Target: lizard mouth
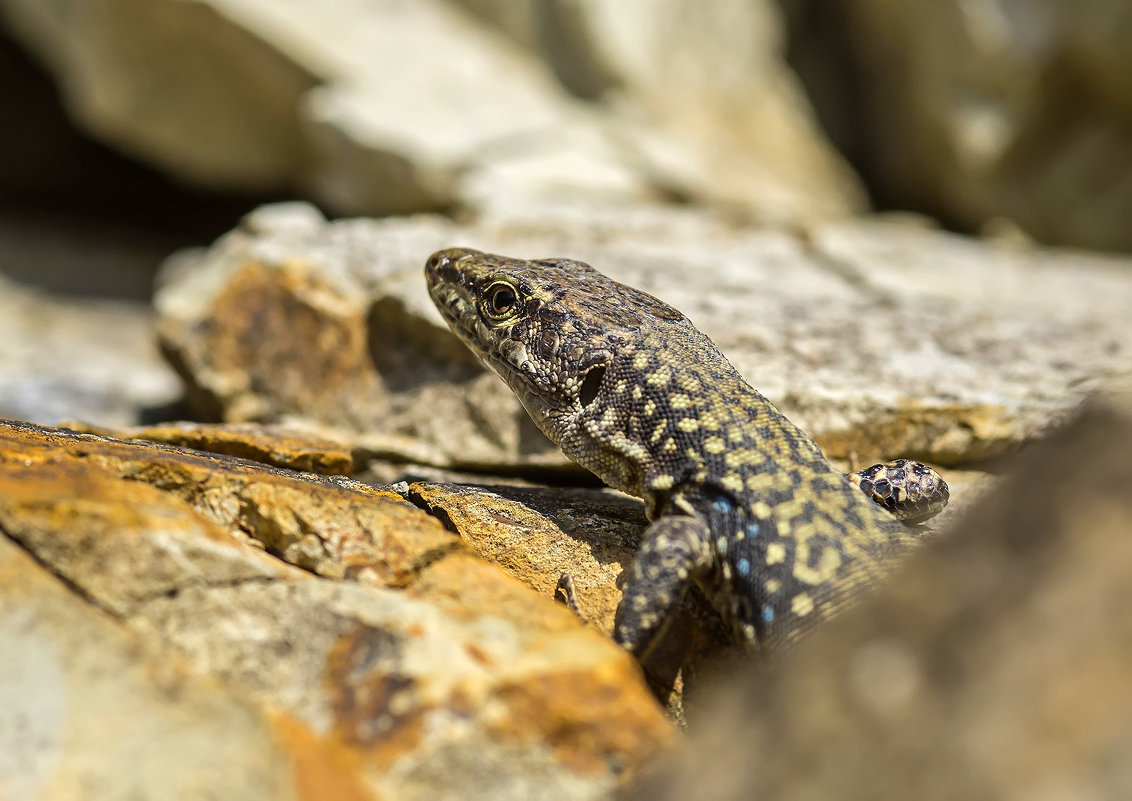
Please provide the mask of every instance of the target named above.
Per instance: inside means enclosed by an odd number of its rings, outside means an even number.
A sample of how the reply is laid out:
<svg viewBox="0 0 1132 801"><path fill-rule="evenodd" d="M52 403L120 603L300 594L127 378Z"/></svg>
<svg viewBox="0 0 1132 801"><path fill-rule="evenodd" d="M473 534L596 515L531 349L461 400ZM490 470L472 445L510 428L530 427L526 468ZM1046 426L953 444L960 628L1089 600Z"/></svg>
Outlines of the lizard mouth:
<svg viewBox="0 0 1132 801"><path fill-rule="evenodd" d="M538 391L533 380L521 367L517 367L513 361L500 353L494 346L490 348L475 348L474 351L481 362L501 379L517 397L532 418L537 422L542 422L552 416L554 411ZM454 326L454 330L464 342L477 342L476 338L461 324L458 329ZM515 342L516 353L512 354L513 358L520 358L520 353L525 356L525 348Z"/></svg>
<svg viewBox="0 0 1132 801"><path fill-rule="evenodd" d="M487 329L477 313L474 302L463 281L457 262L464 257L479 252L467 249L453 248L432 255L426 265L426 275L430 297L451 330L480 361L506 383L535 421L545 420L553 414L553 409L540 395L522 366L528 362L526 348L521 343L501 340L497 333Z"/></svg>

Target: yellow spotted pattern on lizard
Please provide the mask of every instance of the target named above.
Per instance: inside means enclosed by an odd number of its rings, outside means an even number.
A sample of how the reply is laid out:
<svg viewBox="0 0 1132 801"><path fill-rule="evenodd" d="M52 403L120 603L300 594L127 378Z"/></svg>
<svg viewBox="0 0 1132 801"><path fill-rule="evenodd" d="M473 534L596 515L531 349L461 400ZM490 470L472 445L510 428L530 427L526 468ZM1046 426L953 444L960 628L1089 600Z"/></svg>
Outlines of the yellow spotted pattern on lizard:
<svg viewBox="0 0 1132 801"><path fill-rule="evenodd" d="M584 263L567 259L525 261L456 247L432 254L425 267L431 299L456 335L513 390L540 429L570 457L614 487L642 498L651 523L629 573L615 623L614 638L643 659L662 633L667 619L689 587L696 584L741 641L753 649L774 648L790 642L883 575L917 537L880 504L882 495L896 506L910 494L905 488L894 492L881 472L849 478L829 465L817 445L744 380L710 340L680 312L648 294L613 281ZM932 473L927 506L935 512L946 502L946 485ZM917 462L897 469L910 477ZM861 480L877 501L862 493Z"/></svg>

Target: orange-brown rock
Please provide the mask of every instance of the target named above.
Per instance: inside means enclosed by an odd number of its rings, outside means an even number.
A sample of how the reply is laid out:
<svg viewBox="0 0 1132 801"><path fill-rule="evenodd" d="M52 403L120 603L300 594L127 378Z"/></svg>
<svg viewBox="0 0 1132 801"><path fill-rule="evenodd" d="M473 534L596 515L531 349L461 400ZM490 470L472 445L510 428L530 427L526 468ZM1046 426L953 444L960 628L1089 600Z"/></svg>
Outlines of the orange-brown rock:
<svg viewBox="0 0 1132 801"><path fill-rule="evenodd" d="M167 446L148 445L15 423L0 426L0 462L34 462L60 459L64 455L79 463L102 469L116 477L149 484L178 497L216 523L299 566L327 576L359 575L378 584L404 585L418 569L444 551L460 546L456 537L393 492L341 478L329 478L277 469L240 459Z"/></svg>
<svg viewBox="0 0 1132 801"><path fill-rule="evenodd" d="M25 769L43 786L71 787L67 766L99 759L107 764L83 769L105 781L107 798L154 790L150 768L167 760L188 760L168 775L186 775L203 760L217 762L216 784L203 772L200 785L239 799L237 780L280 783L258 797L381 798L601 798L672 745L674 733L629 655L560 607L469 552L438 520L390 491L164 445L129 442L24 424L0 423L0 564L11 557L57 589L62 618L73 618L78 642L63 649L46 634L17 623L39 615L21 577L0 581L1 620L17 626L4 641L20 649L18 661L2 660L0 676L16 671L33 729L50 734L47 755L19 740L18 730L0 725L0 777ZM93 731L108 712L94 714L82 738L69 735L52 704L60 682L118 699L115 682L143 683L130 694L154 694L141 679L176 669L185 674L172 711L130 699L120 701L133 731L146 732L148 760L111 759ZM45 659L74 681L33 676ZM24 641L46 636L46 658ZM225 743L223 757L198 744ZM171 735L168 714L184 729Z"/></svg>
<svg viewBox="0 0 1132 801"><path fill-rule="evenodd" d="M186 660L103 612L5 536L0 536L0 723L0 789L5 799L41 799L45 801L94 797L115 801L192 797L240 799L315 799L291 780L297 764L322 765L326 759L318 748L304 748L301 758L277 737L271 716L239 692L189 671ZM72 514L68 526L81 525L82 514Z"/></svg>
<svg viewBox="0 0 1132 801"><path fill-rule="evenodd" d="M573 578L582 615L608 633L612 630L613 616L621 597L616 581L623 569L631 562L646 523L640 502L606 490L562 489L553 492L505 486L484 487L416 483L409 486L409 497L446 521L475 553L494 563L547 598L553 597L559 577L565 572Z"/></svg>
<svg viewBox="0 0 1132 801"><path fill-rule="evenodd" d="M616 610L622 599L619 577L634 555L646 524L641 502L610 490L560 488L553 490L507 486L477 486L415 483L409 486L409 497L454 528L469 547L545 597L555 597L559 580L565 573L571 580L579 613L588 622L607 634L611 634ZM690 596L673 617L662 643L650 655L646 664L655 692L665 699L672 716L683 719L684 690L699 672L730 651L728 636L716 616L704 609L698 596Z"/></svg>
<svg viewBox="0 0 1132 801"><path fill-rule="evenodd" d="M241 458L282 468L325 475L351 475L355 470L355 459L351 447L337 440L277 425L243 424L232 423L223 425L188 422L171 422L158 425L112 428L65 420L61 426L75 431L127 440L137 440L177 446L195 450Z"/></svg>

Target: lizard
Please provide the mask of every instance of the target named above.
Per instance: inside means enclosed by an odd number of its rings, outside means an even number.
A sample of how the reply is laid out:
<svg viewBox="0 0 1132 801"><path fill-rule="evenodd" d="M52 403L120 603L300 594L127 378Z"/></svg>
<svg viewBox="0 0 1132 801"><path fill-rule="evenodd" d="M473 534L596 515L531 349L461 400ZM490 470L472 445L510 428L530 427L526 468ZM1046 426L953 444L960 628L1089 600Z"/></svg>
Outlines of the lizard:
<svg viewBox="0 0 1132 801"><path fill-rule="evenodd" d="M864 589L882 578L920 537L909 525L939 512L949 499L947 485L934 469L902 459L848 475L832 467L816 444L741 376L710 339L677 310L649 294L614 281L587 264L571 259L522 260L461 247L432 253L424 266L429 293L444 320L460 340L513 391L537 426L572 459L615 488L643 499L649 525L626 575L612 637L643 662L664 633L666 623L691 586L697 587L722 619L737 644L756 652L781 649L842 608Z"/></svg>

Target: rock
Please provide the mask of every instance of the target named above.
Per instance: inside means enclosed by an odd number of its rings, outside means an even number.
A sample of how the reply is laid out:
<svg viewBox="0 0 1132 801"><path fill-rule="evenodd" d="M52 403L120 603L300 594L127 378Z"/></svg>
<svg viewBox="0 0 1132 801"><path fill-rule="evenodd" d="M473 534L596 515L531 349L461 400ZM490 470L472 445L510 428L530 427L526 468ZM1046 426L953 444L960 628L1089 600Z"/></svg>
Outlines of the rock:
<svg viewBox="0 0 1132 801"><path fill-rule="evenodd" d="M277 467L329 476L345 476L354 473L354 459L349 447L339 442L303 432L274 426L228 424L216 425L180 422L116 429L89 425L79 422L68 422L63 425L70 430L107 437L172 445L194 450L237 457Z"/></svg>
<svg viewBox="0 0 1132 801"><path fill-rule="evenodd" d="M777 3L767 1L713 5L676 0L629 3L581 2L566 0L536 3L459 0L463 4L542 55L562 83L580 97L602 99L622 117L620 124L667 180L699 201L747 211L762 221L774 223L826 220L861 211L867 204L856 174L829 145L817 126L805 94L784 59L784 30Z"/></svg>
<svg viewBox="0 0 1132 801"><path fill-rule="evenodd" d="M1032 446L1007 480L957 527L918 554L903 573L767 669L742 668L693 727L700 730L678 768L626 798L668 799L795 798L904 799L1123 798L1132 786L1132 766L1125 757L1132 737L1132 629L1126 612L1132 602L1132 497L1127 490L1132 478L1132 409L1096 404L1046 441Z"/></svg>
<svg viewBox="0 0 1132 801"><path fill-rule="evenodd" d="M830 372L828 380L799 372L812 369L810 345L794 356L790 379L794 387L810 381L825 385L821 401L808 400L791 388L782 402L817 430L823 446L836 455L854 452L917 453L943 464L974 463L999 456L1061 419L1085 397L1128 379L1132 342L1117 324L1131 300L1126 259L1051 250L998 249L975 240L876 221L829 225L814 233L811 242L815 256L871 301L874 310L862 311L853 330L843 329L838 341L850 351L838 366L856 365L861 384ZM871 397L864 405L831 398L842 393ZM820 319L783 323L821 330Z"/></svg>
<svg viewBox="0 0 1132 801"><path fill-rule="evenodd" d="M376 456L397 461L502 473L567 466L564 458L536 431L504 385L481 370L439 319L425 293L421 265L433 249L458 243L529 258L562 255L586 260L613 277L656 294L681 310L710 335L744 375L835 457L859 456L861 463L905 455L949 466L981 461L1005 454L1070 411L1084 396L1130 373L1132 337L1122 319L1132 304L1129 260L1043 250L1008 250L892 220L854 221L815 227L804 236L732 227L710 214L658 210L579 217L565 230L558 223L457 225L428 217L327 223L304 207L266 207L208 251L174 261L157 298L163 348L187 382L197 414L232 421L302 421Z"/></svg>
<svg viewBox="0 0 1132 801"><path fill-rule="evenodd" d="M633 164L629 152L608 135L600 117L571 100L536 59L442 2L410 3L386 2L318 23L324 58L337 62L340 74L302 100L301 116L312 154L308 183L317 196L333 208L350 213L384 214L444 208L458 202L475 207L480 200L494 204L505 194L515 191L514 203L528 199L555 202L558 195L636 201L660 198L657 186ZM545 170L546 164L564 160L570 168ZM307 27L306 14L296 14L292 24ZM310 12L319 17L328 16L311 5Z"/></svg>
<svg viewBox="0 0 1132 801"><path fill-rule="evenodd" d="M563 460L529 422L508 390L481 369L442 324L424 293L418 258L419 248L436 249L458 235L453 225L429 217L375 225L389 234L373 237L375 223L358 220L328 227L325 221L295 223L294 208L255 214L248 229L235 232L208 257L182 264L157 296L162 346L187 383L190 403L203 418L233 421L298 419L320 425L376 455L430 464L482 467L525 460L561 464Z"/></svg>
<svg viewBox="0 0 1132 801"><path fill-rule="evenodd" d="M457 207L490 216L566 213L571 209L695 199L724 204L761 219L801 222L843 215L864 205L857 181L815 128L808 107L780 57L779 26L770 1L727 10L677 2L617 6L614 12L597 3L552 3L537 15L543 23L525 48L501 32L497 15L466 13L459 3L436 0L284 4L235 0L170 3L153 0L82 0L64 9L25 0L1 0L0 11L12 32L55 77L70 115L92 136L185 182L212 189L282 195L300 192L339 214L386 215ZM596 86L579 79L580 69L597 77Z"/></svg>
<svg viewBox="0 0 1132 801"><path fill-rule="evenodd" d="M678 157L667 152L675 147L642 126L626 131L627 122L578 114L577 118L513 142L468 168L461 178L459 193L462 208L478 217L522 222L550 218L567 218L578 211L589 213L652 205L677 197L686 197L694 190L689 180L661 163Z"/></svg>
<svg viewBox="0 0 1132 801"><path fill-rule="evenodd" d="M133 443L22 424L5 424L0 432L0 565L9 551L46 577L81 619L92 616L119 633L112 636L92 625L81 643L60 652L34 639L46 635L19 627L34 662L4 663L0 672L15 671L32 707L50 712L50 675L36 683L28 675L47 648L58 672L98 675L131 664L121 683L150 663L118 657L114 637L127 637L168 672L178 665L185 674L184 718L210 709L189 692L205 675L210 692L242 698L213 720L230 725L251 756L241 769L262 781L265 771L286 794L386 798L600 798L673 745L673 732L628 654L525 586L472 555L434 518L389 491L161 445ZM113 792L154 785L152 765L186 758L178 743L197 736L201 723L173 737L164 732L163 711L134 704L130 731L150 732L154 761L133 760L105 779ZM35 724L56 740L46 755L65 764L97 758L103 745L84 738L59 740L59 722L49 719ZM38 613L24 594L10 595L22 583L0 582L0 597L13 600L6 621ZM34 758L40 775L55 782L55 767L26 744L4 752ZM202 792L223 792L227 773L197 775ZM0 782L18 767L0 759ZM227 743L206 726L200 736ZM266 771L272 760L293 766Z"/></svg>
<svg viewBox="0 0 1132 801"><path fill-rule="evenodd" d="M318 83L318 77L300 60L283 57L270 43L244 26L227 23L215 4L171 4L134 0L111 4L88 0L67 9L18 0L5 0L2 10L9 26L64 87L63 100L77 122L97 138L199 185L265 191L282 188L305 156L294 117L301 95ZM264 24L281 24L262 13L249 15Z"/></svg>
<svg viewBox="0 0 1132 801"><path fill-rule="evenodd" d="M108 801L178 797L246 799L299 799L304 781L339 774L337 756L307 733L301 724L272 716L231 689L188 671L186 663L98 609L7 538L0 535L0 633L5 657L0 662L0 784L7 799L61 799L97 796ZM337 787L357 785L348 778L338 778Z"/></svg>
<svg viewBox="0 0 1132 801"><path fill-rule="evenodd" d="M126 301L51 297L8 281L0 274L0 382L0 416L52 424L65 417L81 417L107 425L136 424L140 409L168 404L177 397L177 380L160 358L152 342L153 312L140 304ZM17 257L15 253L0 254L0 261Z"/></svg>
<svg viewBox="0 0 1132 801"><path fill-rule="evenodd" d="M487 487L414 483L408 487L408 497L453 528L476 554L496 564L546 598L555 598L560 578L565 574L572 582L577 610L586 623L611 636L616 610L622 599L619 577L633 559L647 523L641 502L610 490L497 486ZM689 596L673 615L662 641L654 648L643 665L653 691L665 701L671 718L683 723L685 694L697 676L734 653L728 632L699 596Z"/></svg>
<svg viewBox="0 0 1132 801"><path fill-rule="evenodd" d="M633 559L646 523L641 503L612 491L576 489L549 490L496 486L439 485L416 483L409 486L409 498L444 521L478 555L494 563L547 598L553 598L560 575L569 573L575 584L584 617L608 634L612 632L614 613L622 597L615 580Z"/></svg>
<svg viewBox="0 0 1132 801"><path fill-rule="evenodd" d="M118 478L153 484L191 504L197 511L245 542L254 541L293 564L323 575L339 578L347 575L384 586L404 586L425 565L458 546L456 538L390 490L378 489L342 478L330 479L277 470L241 460L166 447L128 443L10 423L10 435L25 464L51 460L63 451L80 463L106 471Z"/></svg>
<svg viewBox="0 0 1132 801"><path fill-rule="evenodd" d="M1132 106L1126 78L1132 68L1132 21L1123 5L1104 2L1065 3L1053 0L1015 4L982 0L954 3L860 0L839 4L790 2L811 7L811 26L839 31L821 45L817 80L835 84L826 94L842 108L824 107L834 126L854 130L861 155L858 163L887 205L923 210L972 231L1006 218L1042 243L1125 250L1132 248L1132 232L1126 222L1132 209L1132 155L1127 145ZM830 56L839 50L848 51L848 62ZM817 32L812 27L798 33L801 40Z"/></svg>
<svg viewBox="0 0 1132 801"><path fill-rule="evenodd" d="M323 203L342 212L383 214L448 207L461 199L464 172L485 163L484 155L496 151L521 153L561 130L601 130L571 101L535 59L438 0L325 5L230 2L221 0L185 5L138 0L112 5L86 0L66 15L23 0L5 0L1 7L12 28L66 88L64 99L77 121L96 136L184 180L207 187L262 192L292 191L303 186ZM648 181L632 169L625 152L591 169L606 190L605 169L624 172L633 199L652 194ZM590 192L590 165L568 177L567 186ZM161 74L160 91L142 75Z"/></svg>

